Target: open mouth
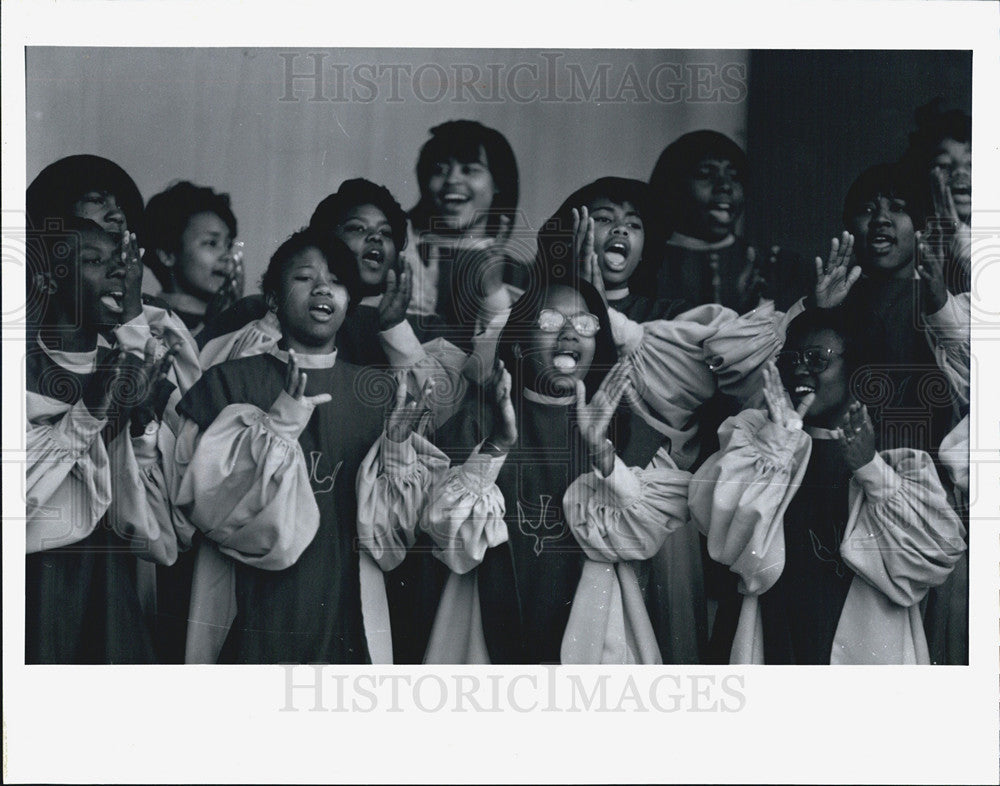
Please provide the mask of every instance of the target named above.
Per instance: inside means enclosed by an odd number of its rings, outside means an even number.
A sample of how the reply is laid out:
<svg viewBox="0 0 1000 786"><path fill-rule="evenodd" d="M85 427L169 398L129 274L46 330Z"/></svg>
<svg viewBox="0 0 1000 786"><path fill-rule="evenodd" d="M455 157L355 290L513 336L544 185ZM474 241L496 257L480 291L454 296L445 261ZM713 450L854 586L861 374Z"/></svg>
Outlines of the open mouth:
<svg viewBox="0 0 1000 786"><path fill-rule="evenodd" d="M792 392L795 397L800 398L810 394L814 394L816 390L814 386L802 384L795 386Z"/></svg>
<svg viewBox="0 0 1000 786"><path fill-rule="evenodd" d="M109 311L117 314L123 312L123 292L119 291L112 291L101 296L100 301Z"/></svg>
<svg viewBox="0 0 1000 786"><path fill-rule="evenodd" d="M332 304L325 302L317 302L309 306L309 313L313 319L320 322L327 322L333 317L334 311Z"/></svg>
<svg viewBox="0 0 1000 786"><path fill-rule="evenodd" d="M950 188L953 198L966 201L971 200L971 184L963 182L953 183Z"/></svg>
<svg viewBox="0 0 1000 786"><path fill-rule="evenodd" d="M562 372L571 372L577 368L580 356L578 352L567 350L556 351L553 357L553 366L558 370Z"/></svg>
<svg viewBox="0 0 1000 786"><path fill-rule="evenodd" d="M604 260L607 267L610 271L618 272L625 269L630 249L628 244L620 240L613 242L604 248Z"/></svg>
<svg viewBox="0 0 1000 786"><path fill-rule="evenodd" d="M444 208L456 209L460 208L470 201L470 197L466 194L458 192L448 192L443 195L440 200Z"/></svg>
<svg viewBox="0 0 1000 786"><path fill-rule="evenodd" d="M363 254L361 260L364 266L369 269L374 270L380 269L384 261L384 252L378 249L370 249Z"/></svg>
<svg viewBox="0 0 1000 786"><path fill-rule="evenodd" d="M888 253L896 243L896 239L893 235L883 232L877 232L868 240L868 245L872 252L878 255L883 255Z"/></svg>
<svg viewBox="0 0 1000 786"><path fill-rule="evenodd" d="M711 204L709 208L709 214L717 223L730 223L732 219L733 213L732 203L724 201L719 201Z"/></svg>

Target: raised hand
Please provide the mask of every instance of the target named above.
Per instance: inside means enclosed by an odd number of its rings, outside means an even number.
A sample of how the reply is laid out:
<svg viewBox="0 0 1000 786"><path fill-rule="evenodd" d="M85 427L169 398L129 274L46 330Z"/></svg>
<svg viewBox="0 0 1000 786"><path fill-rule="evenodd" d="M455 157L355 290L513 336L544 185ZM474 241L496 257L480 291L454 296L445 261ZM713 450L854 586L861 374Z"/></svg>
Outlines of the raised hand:
<svg viewBox="0 0 1000 786"><path fill-rule="evenodd" d="M607 429L622 397L631 384L631 366L619 362L613 366L590 401L586 402L586 389L582 380L576 380L576 413L578 426L590 454L592 464L605 475L609 474L613 466L614 454L607 440Z"/></svg>
<svg viewBox="0 0 1000 786"><path fill-rule="evenodd" d="M296 354L293 349L288 349L289 358L284 389L292 398L298 401L315 406L332 401L332 395L324 393L313 396L304 396L307 384L307 375L298 368Z"/></svg>
<svg viewBox="0 0 1000 786"><path fill-rule="evenodd" d="M378 307L379 331L385 331L399 324L405 319L406 311L409 305L412 293L412 272L410 266L407 262L398 277L396 272L390 269L386 276L386 289Z"/></svg>
<svg viewBox="0 0 1000 786"><path fill-rule="evenodd" d="M861 274L861 268L857 265L849 270L854 242L854 236L845 231L839 240L835 237L831 241L831 249L826 265L819 256L815 258L816 272L816 284L814 292L816 306L820 308L835 308L845 300L850 290Z"/></svg>
<svg viewBox="0 0 1000 786"><path fill-rule="evenodd" d="M793 405L788 394L781 381L780 375L773 361L768 361L763 368L764 387L763 392L769 416L772 422L784 429L791 430L802 430L804 417L815 398L815 393L811 393L805 396L797 409Z"/></svg>
<svg viewBox="0 0 1000 786"><path fill-rule="evenodd" d="M849 469L853 472L866 465L875 457L875 437L873 427L866 408L858 402L854 402L845 414L841 421L839 443L845 461Z"/></svg>
<svg viewBox="0 0 1000 786"><path fill-rule="evenodd" d="M511 398L512 378L502 362L497 359L490 377L484 384L487 399L493 410L493 430L486 443L493 446L500 453L508 452L516 443L518 436L515 413Z"/></svg>
<svg viewBox="0 0 1000 786"><path fill-rule="evenodd" d="M156 355L159 345L156 339L150 338L144 348L144 359L141 374L140 384L143 388L130 414L130 428L133 436L138 436L143 432L147 424L157 419L155 400L159 383L166 378L180 349L180 342L174 342L158 359Z"/></svg>
<svg viewBox="0 0 1000 786"><path fill-rule="evenodd" d="M386 419L385 431L387 436L391 441L399 443L403 442L414 432L423 436L431 419L430 400L434 387L433 379L428 378L425 382L418 398L408 403L407 398L407 372L399 372L397 376L397 385L394 405Z"/></svg>
<svg viewBox="0 0 1000 786"><path fill-rule="evenodd" d="M578 211L575 207L572 211L573 219L573 263L583 279L591 284L596 290L607 307L607 300L603 278L594 244L595 226L587 207L583 206Z"/></svg>
<svg viewBox="0 0 1000 786"><path fill-rule="evenodd" d="M918 256L916 269L922 283L921 292L921 309L926 314L934 314L944 307L947 302L948 294L944 276L945 252L940 238L926 236L921 232L917 232Z"/></svg>
<svg viewBox="0 0 1000 786"><path fill-rule="evenodd" d="M142 257L145 250L138 246L135 233L125 232L122 236L120 253L125 272L123 283L122 322L128 322L137 317L142 313L141 289L142 285L143 269Z"/></svg>

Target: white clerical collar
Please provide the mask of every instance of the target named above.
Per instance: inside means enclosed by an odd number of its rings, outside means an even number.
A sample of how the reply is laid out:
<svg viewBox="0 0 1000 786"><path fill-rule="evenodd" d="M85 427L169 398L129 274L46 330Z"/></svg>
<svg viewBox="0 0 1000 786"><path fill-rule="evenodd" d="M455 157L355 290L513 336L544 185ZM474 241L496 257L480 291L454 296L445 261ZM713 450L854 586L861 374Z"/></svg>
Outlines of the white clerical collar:
<svg viewBox="0 0 1000 786"><path fill-rule="evenodd" d="M575 403L576 399L574 394L566 396L550 396L542 394L527 388L523 388L522 393L523 397L528 400L536 403L555 406L567 406Z"/></svg>
<svg viewBox="0 0 1000 786"><path fill-rule="evenodd" d="M693 250L718 250L731 246L736 240L735 235L731 234L719 241L710 242L689 236L683 234L675 231L667 241L668 245L671 245Z"/></svg>
<svg viewBox="0 0 1000 786"><path fill-rule="evenodd" d="M333 367L336 361L337 355L337 351L335 348L333 352L325 354L306 354L299 352L296 353L296 364L299 369L321 369ZM270 350L271 354L287 365L289 361L289 356L287 351L280 349L275 346Z"/></svg>
<svg viewBox="0 0 1000 786"><path fill-rule="evenodd" d="M37 343L44 353L53 361L61 367L71 372L82 375L92 373L95 367L97 354L97 347L89 351L75 352L50 348L43 342L41 336L37 336Z"/></svg>
<svg viewBox="0 0 1000 786"><path fill-rule="evenodd" d="M617 301L623 299L629 295L629 290L627 286L621 288L609 290L606 290L605 294L608 301Z"/></svg>

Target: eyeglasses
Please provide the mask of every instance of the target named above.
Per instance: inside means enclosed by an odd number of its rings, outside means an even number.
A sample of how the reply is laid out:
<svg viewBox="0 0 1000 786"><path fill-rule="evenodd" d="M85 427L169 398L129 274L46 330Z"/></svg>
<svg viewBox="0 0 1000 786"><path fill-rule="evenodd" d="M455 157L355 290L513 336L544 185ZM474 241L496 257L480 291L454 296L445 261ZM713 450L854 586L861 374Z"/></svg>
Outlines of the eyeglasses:
<svg viewBox="0 0 1000 786"><path fill-rule="evenodd" d="M836 353L833 349L824 347L811 347L800 351L787 350L779 352L776 357L776 365L781 369L791 371L804 363L806 367L811 373L821 373L827 369L833 357L843 357L842 353Z"/></svg>
<svg viewBox="0 0 1000 786"><path fill-rule="evenodd" d="M558 332L568 321L579 335L583 337L593 337L600 330L600 324L597 317L589 313L582 313L569 317L553 309L543 309L539 315L537 324L540 330L551 333Z"/></svg>

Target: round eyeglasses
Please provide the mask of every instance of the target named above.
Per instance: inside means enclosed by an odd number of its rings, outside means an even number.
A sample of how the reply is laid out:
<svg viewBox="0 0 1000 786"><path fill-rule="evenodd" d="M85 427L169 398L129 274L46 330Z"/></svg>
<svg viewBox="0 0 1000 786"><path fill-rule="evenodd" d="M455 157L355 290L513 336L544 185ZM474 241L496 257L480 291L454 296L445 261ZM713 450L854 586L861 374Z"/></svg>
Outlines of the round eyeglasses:
<svg viewBox="0 0 1000 786"><path fill-rule="evenodd" d="M545 332L558 332L564 325L568 321L579 335L583 337L593 337L600 329L599 319L595 315L588 313L582 313L569 317L553 309L543 309L540 313L537 322L539 329Z"/></svg>
<svg viewBox="0 0 1000 786"><path fill-rule="evenodd" d="M833 357L842 357L842 353L836 353L833 349L826 347L810 347L799 351L791 350L783 350L777 354L775 362L779 369L792 371L803 363L810 373L821 373L827 369Z"/></svg>

